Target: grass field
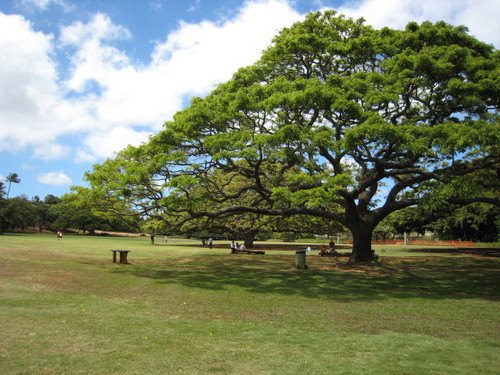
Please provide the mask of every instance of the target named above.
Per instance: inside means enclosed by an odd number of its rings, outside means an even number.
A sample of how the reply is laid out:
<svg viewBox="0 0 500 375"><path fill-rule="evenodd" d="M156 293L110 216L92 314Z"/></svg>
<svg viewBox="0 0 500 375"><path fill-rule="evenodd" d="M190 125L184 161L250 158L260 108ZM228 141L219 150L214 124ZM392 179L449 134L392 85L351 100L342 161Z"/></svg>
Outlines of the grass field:
<svg viewBox="0 0 500 375"><path fill-rule="evenodd" d="M319 257L315 251L307 255L308 269L295 269L293 248L269 251L264 255L230 255L228 245L210 250L200 247L198 241L181 240L152 246L147 237L126 238L67 235L59 242L53 234L6 234L0 237L0 369L1 374L278 374L500 374L500 341L499 288L500 258L467 255L441 254L428 247L378 246L379 264L348 267L339 259ZM111 249L131 249L128 265L112 263Z"/></svg>

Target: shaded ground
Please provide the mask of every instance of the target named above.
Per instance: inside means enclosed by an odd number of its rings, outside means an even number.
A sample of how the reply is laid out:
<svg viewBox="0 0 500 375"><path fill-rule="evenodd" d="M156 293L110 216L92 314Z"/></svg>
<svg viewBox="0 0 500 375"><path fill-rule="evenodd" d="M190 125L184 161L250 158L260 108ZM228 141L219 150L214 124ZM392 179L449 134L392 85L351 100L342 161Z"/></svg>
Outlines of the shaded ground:
<svg viewBox="0 0 500 375"><path fill-rule="evenodd" d="M295 244L289 243L291 244L255 244L250 250L278 251L287 251L294 252L298 250L303 250L308 246L303 244ZM341 251L350 252L352 247L349 245L335 245L336 249ZM315 243L310 245L312 249L311 253L319 252L319 248L321 245ZM225 248L229 249L228 245L222 245L214 244L213 248L221 249L225 249ZM325 244L327 247L328 245L326 242ZM193 246L191 245L185 245L188 246Z"/></svg>
<svg viewBox="0 0 500 375"><path fill-rule="evenodd" d="M431 248L427 249L423 248L418 249L412 249L408 250L409 252L430 253L437 253L457 255L470 255L490 257L500 257L500 248Z"/></svg>
<svg viewBox="0 0 500 375"><path fill-rule="evenodd" d="M284 251L291 250L289 251L303 250L306 246L303 244L256 244L253 249L260 250L277 250ZM340 250L345 249L351 249L351 245L335 245L336 249ZM322 245L316 244L310 246L313 248L312 252L319 251L319 247ZM327 247L328 245L326 242L325 244Z"/></svg>
<svg viewBox="0 0 500 375"><path fill-rule="evenodd" d="M458 248L438 247L433 248L428 248L408 249L409 252L457 255L472 255L486 257L500 257L500 248L478 248L462 247ZM288 244L256 244L249 250L278 251L287 251L294 252L298 250L303 250L306 246L303 244L296 244L290 243ZM336 249L341 253L341 256L346 256L350 252L352 247L349 245L336 245ZM311 253L314 254L319 252L319 244L313 244ZM218 249L227 248L227 245L223 245L215 244L213 247Z"/></svg>

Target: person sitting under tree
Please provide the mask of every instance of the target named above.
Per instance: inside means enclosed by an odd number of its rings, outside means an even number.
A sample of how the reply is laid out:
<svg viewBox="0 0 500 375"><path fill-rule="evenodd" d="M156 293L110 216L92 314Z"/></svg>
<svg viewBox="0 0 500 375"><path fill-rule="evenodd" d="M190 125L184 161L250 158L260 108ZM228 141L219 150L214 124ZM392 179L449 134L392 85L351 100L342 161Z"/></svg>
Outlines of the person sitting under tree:
<svg viewBox="0 0 500 375"><path fill-rule="evenodd" d="M337 254L335 244L335 243L332 239L329 244L330 248L329 254L333 256L336 256Z"/></svg>
<svg viewBox="0 0 500 375"><path fill-rule="evenodd" d="M320 255L323 256L327 255L327 247L324 245L323 244L320 248Z"/></svg>
<svg viewBox="0 0 500 375"><path fill-rule="evenodd" d="M231 252L232 254L236 253L237 247L237 246L234 240L231 242L230 249L231 247Z"/></svg>

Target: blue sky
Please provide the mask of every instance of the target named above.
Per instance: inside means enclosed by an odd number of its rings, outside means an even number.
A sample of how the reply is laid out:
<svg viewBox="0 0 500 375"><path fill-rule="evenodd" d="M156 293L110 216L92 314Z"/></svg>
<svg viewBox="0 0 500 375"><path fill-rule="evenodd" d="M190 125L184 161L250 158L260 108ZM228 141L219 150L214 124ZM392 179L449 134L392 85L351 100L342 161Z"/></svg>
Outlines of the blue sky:
<svg viewBox="0 0 500 375"><path fill-rule="evenodd" d="M466 25L472 34L484 41L498 47L500 43L500 0L194 0L0 0L0 180L15 171L20 177L22 182L11 186L10 197L21 195L44 197L49 194L60 196L70 191L70 185L86 185L82 178L85 171L129 144L137 145L159 130L179 110L185 107L191 97L207 95L218 83L228 80L239 67L252 64L280 29L302 19L307 12L331 7L353 18L363 17L372 26L402 28L408 21L443 20L454 25Z"/></svg>

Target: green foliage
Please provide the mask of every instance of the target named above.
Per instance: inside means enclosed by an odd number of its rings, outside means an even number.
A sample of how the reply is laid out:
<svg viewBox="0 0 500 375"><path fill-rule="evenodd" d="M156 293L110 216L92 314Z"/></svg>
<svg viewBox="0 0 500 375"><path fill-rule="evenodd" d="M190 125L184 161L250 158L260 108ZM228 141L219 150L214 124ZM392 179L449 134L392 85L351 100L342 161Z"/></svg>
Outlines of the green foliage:
<svg viewBox="0 0 500 375"><path fill-rule="evenodd" d="M0 181L0 199L2 199L6 194L5 187L5 183L2 181Z"/></svg>
<svg viewBox="0 0 500 375"><path fill-rule="evenodd" d="M296 233L290 232L284 232L279 234L278 238L285 242L293 242L301 237Z"/></svg>
<svg viewBox="0 0 500 375"><path fill-rule="evenodd" d="M484 204L478 203L459 208L450 215L442 217L428 225L428 228L436 233L437 237L444 240L453 240L458 239L476 242L500 242L500 210Z"/></svg>
<svg viewBox="0 0 500 375"><path fill-rule="evenodd" d="M24 197L19 197L0 200L0 232L6 231L31 229L41 231L50 229L57 230L65 230L72 229L86 231L92 233L97 230L137 232L139 228L138 218L128 210L129 216L124 216L125 210L121 211L121 215L114 214L106 209L104 202L110 203L97 195L95 190L90 194L90 190L79 187L73 187L79 193L67 194L60 198L48 194L43 201L36 195L31 201Z"/></svg>
<svg viewBox="0 0 500 375"><path fill-rule="evenodd" d="M404 232L416 232L422 234L428 232L432 233L436 239L445 240L458 240L491 243L499 242L500 224L500 210L495 206L482 203L474 203L460 208L452 205L444 206L440 206L437 210L425 205L417 207L413 207L400 211L394 213L389 216L381 223L380 227L385 228L389 232L402 234Z"/></svg>
<svg viewBox="0 0 500 375"><path fill-rule="evenodd" d="M57 205L54 209L59 211L57 219L52 225L52 229L75 229L92 234L97 230L114 231L135 232L139 231L138 218L132 211L126 209L122 202L117 203L100 195L100 191L94 191L80 187L73 187L75 193L65 194L61 199L61 203ZM117 213L117 206L122 210Z"/></svg>
<svg viewBox="0 0 500 375"><path fill-rule="evenodd" d="M34 226L36 214L34 208L27 198L23 197L15 197L17 198L6 199L0 208L0 214L3 230L13 230L17 228L24 230L31 226Z"/></svg>
<svg viewBox="0 0 500 375"><path fill-rule="evenodd" d="M115 199L123 198L145 215L178 223L180 228L190 218L226 219L233 215L258 222L266 217L284 218L302 215L339 223L351 231L354 239L353 261L371 261L370 240L375 227L392 212L416 205L435 207L451 202L457 206L476 201L499 205L498 197L469 181L480 172L496 174L500 167L498 109L500 93L499 52L469 35L464 28L438 22L410 23L405 30L377 29L327 10L309 14L303 21L281 31L255 65L242 68L227 82L220 85L205 98L196 98L145 145L125 150L87 175L92 187Z"/></svg>

